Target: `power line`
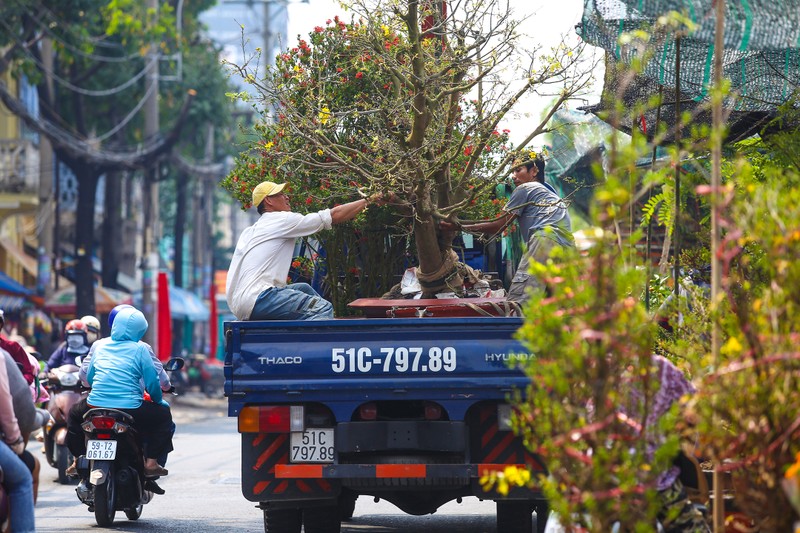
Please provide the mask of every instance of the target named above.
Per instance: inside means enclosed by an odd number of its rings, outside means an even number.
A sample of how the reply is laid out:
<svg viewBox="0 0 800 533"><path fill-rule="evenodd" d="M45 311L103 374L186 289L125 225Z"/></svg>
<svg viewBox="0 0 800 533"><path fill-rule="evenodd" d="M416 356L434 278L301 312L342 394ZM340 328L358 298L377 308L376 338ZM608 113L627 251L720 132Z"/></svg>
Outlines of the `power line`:
<svg viewBox="0 0 800 533"><path fill-rule="evenodd" d="M100 90L95 90L85 89L74 85L67 80L59 76L52 69L47 69L39 59L16 37L15 42L21 45L24 52L28 55L41 71L50 75L54 81L58 82L60 86L62 86L72 91L85 96L98 97L110 96L118 93L126 89L135 83L145 75L151 64L159 60L159 56L155 55L143 68L130 79L118 86L110 89ZM4 20L0 19L0 23L11 33L12 29Z"/></svg>

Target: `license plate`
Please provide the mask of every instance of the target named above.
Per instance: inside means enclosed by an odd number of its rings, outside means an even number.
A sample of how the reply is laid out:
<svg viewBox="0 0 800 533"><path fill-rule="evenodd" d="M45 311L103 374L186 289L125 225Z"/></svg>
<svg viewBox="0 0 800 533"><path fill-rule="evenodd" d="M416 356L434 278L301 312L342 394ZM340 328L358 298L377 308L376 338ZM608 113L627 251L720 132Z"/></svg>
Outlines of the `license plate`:
<svg viewBox="0 0 800 533"><path fill-rule="evenodd" d="M315 428L300 432L292 432L290 444L290 461L294 463L332 463L334 460L334 428Z"/></svg>
<svg viewBox="0 0 800 533"><path fill-rule="evenodd" d="M86 459L91 460L111 460L115 459L117 446L117 440L89 440L87 443Z"/></svg>

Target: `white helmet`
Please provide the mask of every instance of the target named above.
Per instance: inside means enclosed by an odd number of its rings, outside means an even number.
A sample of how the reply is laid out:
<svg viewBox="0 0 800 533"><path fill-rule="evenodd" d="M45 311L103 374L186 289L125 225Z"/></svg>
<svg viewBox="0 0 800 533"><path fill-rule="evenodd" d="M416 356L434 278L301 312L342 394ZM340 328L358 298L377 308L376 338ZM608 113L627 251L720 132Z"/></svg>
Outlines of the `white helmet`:
<svg viewBox="0 0 800 533"><path fill-rule="evenodd" d="M99 320L95 317L91 315L86 315L80 319L86 327L87 339L90 345L100 337L101 328Z"/></svg>

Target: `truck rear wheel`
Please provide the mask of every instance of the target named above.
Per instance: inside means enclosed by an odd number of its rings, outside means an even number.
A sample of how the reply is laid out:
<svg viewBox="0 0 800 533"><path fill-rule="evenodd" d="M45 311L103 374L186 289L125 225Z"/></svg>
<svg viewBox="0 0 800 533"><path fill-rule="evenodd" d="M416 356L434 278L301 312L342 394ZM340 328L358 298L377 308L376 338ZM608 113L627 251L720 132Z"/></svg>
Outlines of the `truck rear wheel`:
<svg viewBox="0 0 800 533"><path fill-rule="evenodd" d="M352 518L355 510L356 501L358 497L358 495L349 491L343 490L339 497L338 505L340 520L346 521Z"/></svg>
<svg viewBox="0 0 800 533"><path fill-rule="evenodd" d="M300 533L302 525L302 515L300 509L263 509L264 523L264 527L265 533Z"/></svg>
<svg viewBox="0 0 800 533"><path fill-rule="evenodd" d="M512 501L497 501L496 505L497 509L497 531L504 533L531 533L533 526L533 511L531 503L527 500L519 501L510 500Z"/></svg>
<svg viewBox="0 0 800 533"><path fill-rule="evenodd" d="M340 511L338 506L327 506L323 507L314 507L303 510L303 524L305 533L341 533L341 521L336 519L339 515Z"/></svg>

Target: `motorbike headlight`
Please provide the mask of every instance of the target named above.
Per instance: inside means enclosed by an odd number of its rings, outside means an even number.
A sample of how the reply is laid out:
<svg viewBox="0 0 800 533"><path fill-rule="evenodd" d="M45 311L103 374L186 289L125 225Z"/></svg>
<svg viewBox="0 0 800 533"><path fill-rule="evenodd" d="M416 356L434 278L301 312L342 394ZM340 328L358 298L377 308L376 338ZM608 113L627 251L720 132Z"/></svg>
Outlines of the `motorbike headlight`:
<svg viewBox="0 0 800 533"><path fill-rule="evenodd" d="M67 387L71 387L77 385L78 381L78 373L65 373L60 376L60 381L61 385Z"/></svg>

